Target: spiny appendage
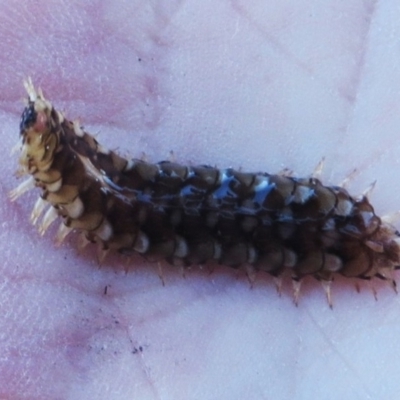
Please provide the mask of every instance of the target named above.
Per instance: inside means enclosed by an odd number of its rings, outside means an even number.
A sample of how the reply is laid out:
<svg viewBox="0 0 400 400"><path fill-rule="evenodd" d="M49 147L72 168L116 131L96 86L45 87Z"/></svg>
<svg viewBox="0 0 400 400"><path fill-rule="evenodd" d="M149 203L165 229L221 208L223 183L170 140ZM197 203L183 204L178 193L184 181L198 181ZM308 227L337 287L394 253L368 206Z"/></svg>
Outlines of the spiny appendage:
<svg viewBox="0 0 400 400"><path fill-rule="evenodd" d="M298 306L299 299L302 280L297 278L298 277L292 277L293 295L295 305Z"/></svg>
<svg viewBox="0 0 400 400"><path fill-rule="evenodd" d="M49 228L56 220L59 216L57 209L48 202L41 197L39 197L35 204L30 218L33 225L37 225L41 216L42 218L38 227L38 232L42 237ZM59 246L71 230L61 229L61 226L57 234L56 242ZM61 224L65 227L64 223ZM47 208L47 210L44 214L44 212Z"/></svg>
<svg viewBox="0 0 400 400"><path fill-rule="evenodd" d="M81 232L79 236L78 243L78 251L81 252L86 248L88 244L92 243L87 237L86 233L85 232Z"/></svg>
<svg viewBox="0 0 400 400"><path fill-rule="evenodd" d="M30 77L28 77L26 81L23 82L23 83L28 95L28 100L33 103L37 103L38 108L43 110L44 109L51 109L52 107L51 103L45 99L41 88L40 87L36 90Z"/></svg>
<svg viewBox="0 0 400 400"><path fill-rule="evenodd" d="M11 150L10 155L13 156L21 150L22 142L21 140L17 140L19 141L13 146Z"/></svg>
<svg viewBox="0 0 400 400"><path fill-rule="evenodd" d="M99 266L99 267L102 265L110 251L110 248L106 248L103 243L99 242L97 244L97 258Z"/></svg>
<svg viewBox="0 0 400 400"><path fill-rule="evenodd" d="M393 290L396 294L398 293L396 280L395 280L393 268L387 267L383 267L381 268L380 268L378 273L375 275L377 278L382 280L388 283L389 285Z"/></svg>
<svg viewBox="0 0 400 400"><path fill-rule="evenodd" d="M321 177L325 164L325 157L323 157L314 169L314 170L311 176L312 176L312 178L318 179Z"/></svg>
<svg viewBox="0 0 400 400"><path fill-rule="evenodd" d="M280 297L282 294L282 285L283 279L281 275L277 275L279 276L273 276L273 279L277 292L279 295Z"/></svg>
<svg viewBox="0 0 400 400"><path fill-rule="evenodd" d="M62 222L61 222L57 232L56 235L55 240L56 246L60 246L65 239L73 230L73 228L69 227L68 227Z"/></svg>
<svg viewBox="0 0 400 400"><path fill-rule="evenodd" d="M297 308L299 302L301 293L301 289L304 277L299 277L295 275L291 278L293 294L293 301ZM321 285L326 297L327 302L330 308L333 309L332 294L331 289L333 281L333 277L329 279L318 279ZM274 281L275 281L278 293L281 297L282 276L277 276L279 277L274 277Z"/></svg>
<svg viewBox="0 0 400 400"><path fill-rule="evenodd" d="M42 237L51 225L58 217L58 213L56 209L55 208L51 206L47 211L44 216L39 227L39 233Z"/></svg>
<svg viewBox="0 0 400 400"><path fill-rule="evenodd" d="M46 201L40 196L37 200L35 204L31 214L30 219L33 225L36 225L38 221L42 214L49 205L50 204Z"/></svg>
<svg viewBox="0 0 400 400"><path fill-rule="evenodd" d="M158 275L160 280L162 284L162 286L165 286L165 282L164 277L162 265L160 262L157 262Z"/></svg>
<svg viewBox="0 0 400 400"><path fill-rule="evenodd" d="M12 202L13 202L28 191L32 189L36 186L35 184L35 180L31 175L28 179L23 182L16 188L9 192L9 197Z"/></svg>
<svg viewBox="0 0 400 400"><path fill-rule="evenodd" d="M394 225L396 223L400 220L400 211L398 211L388 214L385 215L381 217L381 221L386 224L390 225Z"/></svg>
<svg viewBox="0 0 400 400"><path fill-rule="evenodd" d="M247 264L246 263L245 268L246 275L250 284L250 286L252 289L256 280L257 272L253 265L249 264Z"/></svg>
<svg viewBox="0 0 400 400"><path fill-rule="evenodd" d="M23 82L23 84L28 94L29 99L31 102L35 102L38 96L38 93L35 88L32 81L31 77L28 77L26 81Z"/></svg>
<svg viewBox="0 0 400 400"><path fill-rule="evenodd" d="M376 186L377 181L375 180L364 190L361 196L361 197L365 197L365 198L369 199L374 190Z"/></svg>
<svg viewBox="0 0 400 400"><path fill-rule="evenodd" d="M332 280L321 280L321 284L325 292L327 301L330 308L332 309L333 307L331 292L331 288Z"/></svg>
<svg viewBox="0 0 400 400"><path fill-rule="evenodd" d="M358 172L358 170L357 169L353 169L343 180L338 186L344 189L346 189L349 185L354 179Z"/></svg>

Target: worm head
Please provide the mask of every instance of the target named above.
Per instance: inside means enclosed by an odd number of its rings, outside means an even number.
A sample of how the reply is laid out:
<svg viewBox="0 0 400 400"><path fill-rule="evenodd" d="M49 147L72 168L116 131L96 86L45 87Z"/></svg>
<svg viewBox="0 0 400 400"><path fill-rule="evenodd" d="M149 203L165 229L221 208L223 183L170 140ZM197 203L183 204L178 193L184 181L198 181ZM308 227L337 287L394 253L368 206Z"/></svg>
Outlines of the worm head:
<svg viewBox="0 0 400 400"><path fill-rule="evenodd" d="M20 164L23 172L33 174L39 171L44 171L49 170L59 143L59 130L53 116L54 112L51 103L46 100L40 90L36 91L30 79L24 84L29 96L27 105L24 110L21 117L20 126L21 147Z"/></svg>

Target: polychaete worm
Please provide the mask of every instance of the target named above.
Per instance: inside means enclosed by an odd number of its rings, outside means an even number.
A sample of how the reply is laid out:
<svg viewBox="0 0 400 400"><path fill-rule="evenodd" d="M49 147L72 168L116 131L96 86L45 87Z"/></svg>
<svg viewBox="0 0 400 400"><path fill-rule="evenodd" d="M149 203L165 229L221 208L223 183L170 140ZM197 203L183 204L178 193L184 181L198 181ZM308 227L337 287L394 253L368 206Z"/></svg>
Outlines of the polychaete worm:
<svg viewBox="0 0 400 400"><path fill-rule="evenodd" d="M187 166L168 161L150 163L140 159L126 159L102 146L76 122L71 122L44 97L41 90L36 91L30 79L24 83L29 97L20 122L20 175L29 175L28 179L11 192L10 197L15 200L28 190L37 187L41 189L41 194L33 208L32 221L36 224L43 213L39 229L43 234L59 216L62 220L56 239L60 244L72 230L80 231L84 241L99 243L102 258L110 249L126 254L137 253L183 267L212 261L235 268L245 266L249 276L258 271L265 271L274 277L280 289L282 275L289 273L293 282L295 303L297 303L302 279L310 275L321 282L331 306L331 283L335 275L365 279L378 278L386 280L396 289L392 273L400 264L400 235L389 219L377 216L366 195L357 197L350 195L343 186L326 186L315 176L299 178L282 174L254 173L239 172L233 169L218 169L207 165Z"/></svg>

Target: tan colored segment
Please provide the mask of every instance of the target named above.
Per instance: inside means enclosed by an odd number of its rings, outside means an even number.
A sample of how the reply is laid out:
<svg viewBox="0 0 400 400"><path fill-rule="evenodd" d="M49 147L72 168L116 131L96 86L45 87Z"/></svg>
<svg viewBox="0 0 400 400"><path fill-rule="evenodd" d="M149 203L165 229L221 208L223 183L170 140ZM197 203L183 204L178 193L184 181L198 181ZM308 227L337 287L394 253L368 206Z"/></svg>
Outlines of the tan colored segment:
<svg viewBox="0 0 400 400"><path fill-rule="evenodd" d="M77 219L77 218L81 217L85 210L84 204L83 203L79 196L77 196L73 201L67 204L60 206L60 209L65 211L65 216L67 216L73 219Z"/></svg>
<svg viewBox="0 0 400 400"><path fill-rule="evenodd" d="M367 211L365 212L361 212L360 214L363 220L365 228L365 235L371 235L379 229L381 223L380 218L376 216L373 212L369 212Z"/></svg>
<svg viewBox="0 0 400 400"><path fill-rule="evenodd" d="M307 185L301 184L297 184L294 191L293 196L293 202L297 203L302 204L306 203L314 194L315 193L314 189Z"/></svg>
<svg viewBox="0 0 400 400"><path fill-rule="evenodd" d="M263 254L259 254L258 260L255 263L255 267L266 272L272 272L281 268L285 261L284 254L285 256L284 250L279 247L274 248L276 249L271 249L270 251Z"/></svg>
<svg viewBox="0 0 400 400"><path fill-rule="evenodd" d="M215 169L215 168L199 166L194 166L196 167L191 167L190 169L195 175L197 177L204 181L207 185L211 187L213 186L218 182L220 182L221 176L222 175L219 170Z"/></svg>
<svg viewBox="0 0 400 400"><path fill-rule="evenodd" d="M59 191L62 186L63 181L62 181L61 177L59 180L51 183L44 184L43 187L44 185L43 189L47 190L49 192L54 192L52 193Z"/></svg>
<svg viewBox="0 0 400 400"><path fill-rule="evenodd" d="M79 194L78 186L74 185L63 185L56 193L46 192L46 194L44 197L47 201L54 205L65 204L71 203Z"/></svg>
<svg viewBox="0 0 400 400"><path fill-rule="evenodd" d="M124 171L128 163L126 159L122 157L115 153L116 152L111 151L110 154L113 166L115 167L117 171L121 172Z"/></svg>
<svg viewBox="0 0 400 400"><path fill-rule="evenodd" d="M333 246L340 241L341 236L339 231L336 228L335 221L333 218L329 218L331 219L328 219L323 228L321 232L320 238L323 248L328 248Z"/></svg>
<svg viewBox="0 0 400 400"><path fill-rule="evenodd" d="M74 229L84 230L88 231L92 231L98 228L101 224L104 218L102 214L99 212L94 212L90 213L84 213L80 218L76 219L67 218L66 221L66 225Z"/></svg>
<svg viewBox="0 0 400 400"><path fill-rule="evenodd" d="M240 183L242 185L247 189L251 187L254 183L256 175L253 173L247 173L243 172L233 171L233 174L234 176Z"/></svg>
<svg viewBox="0 0 400 400"><path fill-rule="evenodd" d="M319 208L319 212L322 214L326 215L331 212L334 208L336 204L337 201L335 193L328 187L323 186L322 184L318 184L315 189L315 192L318 200Z"/></svg>
<svg viewBox="0 0 400 400"><path fill-rule="evenodd" d="M324 262L324 253L321 251L313 251L308 254L305 258L298 262L295 268L299 275L306 275L313 274L317 272L323 268Z"/></svg>
<svg viewBox="0 0 400 400"><path fill-rule="evenodd" d="M343 262L341 258L336 255L327 253L325 253L325 257L324 261L323 268L324 271L335 272L339 272L343 267Z"/></svg>
<svg viewBox="0 0 400 400"><path fill-rule="evenodd" d="M83 138L83 139L93 151L96 151L98 147L98 143L97 141L94 137L89 134L85 132Z"/></svg>
<svg viewBox="0 0 400 400"><path fill-rule="evenodd" d="M229 247L224 247L222 254L221 261L224 265L231 266L236 266L241 265L246 263L248 259L248 249L246 243L241 242L236 244Z"/></svg>
<svg viewBox="0 0 400 400"><path fill-rule="evenodd" d="M215 254L215 246L214 242L212 238L206 239L206 237L203 241L196 243L190 243L189 247L189 251L187 257L189 262L198 263L203 263L214 258Z"/></svg>
<svg viewBox="0 0 400 400"><path fill-rule="evenodd" d="M149 182L154 181L155 178L159 172L159 167L157 166L159 165L146 163L139 160L134 160L136 161L134 167L131 169L135 169L142 178L144 181L148 181Z"/></svg>
<svg viewBox="0 0 400 400"><path fill-rule="evenodd" d="M99 238L104 242L110 241L113 235L113 230L112 226L108 220L104 218L100 226L94 230L92 232Z"/></svg>
<svg viewBox="0 0 400 400"><path fill-rule="evenodd" d="M164 162L158 164L163 175L172 178L180 178L182 181L186 179L188 175L188 167L176 163L170 162Z"/></svg>
<svg viewBox="0 0 400 400"><path fill-rule="evenodd" d="M258 253L254 246L248 244L247 247L247 263L251 264L255 263L258 257Z"/></svg>
<svg viewBox="0 0 400 400"><path fill-rule="evenodd" d="M295 252L287 248L283 248L283 266L287 268L294 268L297 263L297 256Z"/></svg>
<svg viewBox="0 0 400 400"><path fill-rule="evenodd" d="M285 200L291 199L295 189L295 182L291 179L287 177L279 175L273 175L269 176L269 182L276 185L276 190Z"/></svg>
<svg viewBox="0 0 400 400"><path fill-rule="evenodd" d="M45 139L43 143L44 151L42 159L39 161L43 164L49 164L53 161L56 149L57 149L59 141L58 139L58 135L53 134L49 134Z"/></svg>
<svg viewBox="0 0 400 400"><path fill-rule="evenodd" d="M189 251L188 245L186 241L183 237L176 235L175 240L175 247L173 255L176 257L181 258L183 258L187 256Z"/></svg>
<svg viewBox="0 0 400 400"><path fill-rule="evenodd" d="M350 198L348 194L342 189L341 191L336 194L337 199L337 203L335 209L335 214L339 216L344 216L342 217L350 216L353 210L353 208L354 200Z"/></svg>
<svg viewBox="0 0 400 400"><path fill-rule="evenodd" d="M136 237L135 242L133 247L135 251L137 251L139 253L146 253L148 250L150 246L150 242L148 237L144 232L140 231L139 231Z"/></svg>
<svg viewBox="0 0 400 400"><path fill-rule="evenodd" d="M34 178L39 181L43 182L44 184L48 184L52 183L57 182L62 179L61 173L62 172L57 169L52 168L46 171L39 171L33 174Z"/></svg>
<svg viewBox="0 0 400 400"><path fill-rule="evenodd" d="M136 234L121 234L119 235L114 235L107 243L108 247L112 249L120 251L123 250L127 250L133 246L136 238Z"/></svg>
<svg viewBox="0 0 400 400"><path fill-rule="evenodd" d="M344 262L344 265L340 272L343 275L347 277L361 277L369 271L372 266L372 260L368 253L364 251L360 250L360 253L354 259Z"/></svg>

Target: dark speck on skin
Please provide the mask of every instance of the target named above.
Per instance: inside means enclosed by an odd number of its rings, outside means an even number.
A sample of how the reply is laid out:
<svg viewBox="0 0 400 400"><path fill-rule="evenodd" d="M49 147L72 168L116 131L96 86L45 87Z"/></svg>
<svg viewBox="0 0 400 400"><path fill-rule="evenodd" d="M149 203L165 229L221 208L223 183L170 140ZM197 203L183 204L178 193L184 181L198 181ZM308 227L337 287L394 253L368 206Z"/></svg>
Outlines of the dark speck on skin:
<svg viewBox="0 0 400 400"><path fill-rule="evenodd" d="M137 348L135 347L132 352L132 354L136 354L143 351L143 347L141 346L140 346Z"/></svg>

